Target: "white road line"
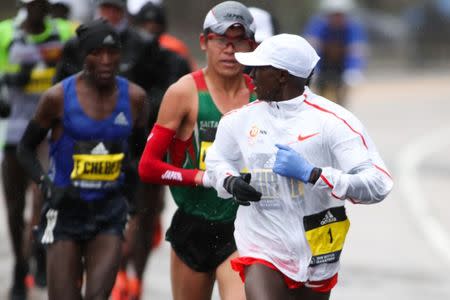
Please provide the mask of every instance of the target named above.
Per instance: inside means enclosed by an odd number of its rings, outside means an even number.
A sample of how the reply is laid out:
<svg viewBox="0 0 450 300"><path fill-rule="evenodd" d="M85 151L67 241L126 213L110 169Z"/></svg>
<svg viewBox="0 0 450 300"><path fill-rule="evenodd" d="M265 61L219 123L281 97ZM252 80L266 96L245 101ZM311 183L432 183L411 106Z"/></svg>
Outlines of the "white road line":
<svg viewBox="0 0 450 300"><path fill-rule="evenodd" d="M450 139L446 138L450 136L450 126L418 138L415 142L409 144L401 151L397 160L399 173L398 177L399 187L404 196L405 201L415 221L418 222L418 227L422 230L425 237L429 243L450 267L450 235L432 213L427 203L427 200L421 187L421 183L417 173L418 165L427 157L450 144Z"/></svg>

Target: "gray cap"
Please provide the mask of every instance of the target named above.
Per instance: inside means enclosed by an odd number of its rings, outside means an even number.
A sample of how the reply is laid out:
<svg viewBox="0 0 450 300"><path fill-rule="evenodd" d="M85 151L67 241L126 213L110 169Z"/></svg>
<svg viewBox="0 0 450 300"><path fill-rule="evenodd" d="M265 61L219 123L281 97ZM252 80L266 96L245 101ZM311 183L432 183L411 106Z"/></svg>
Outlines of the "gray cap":
<svg viewBox="0 0 450 300"><path fill-rule="evenodd" d="M97 6L104 4L108 4L117 6L121 8L126 9L127 7L127 0L94 0L94 4Z"/></svg>
<svg viewBox="0 0 450 300"><path fill-rule="evenodd" d="M255 31L256 27L252 16L250 12L247 7L240 3L235 1L226 1L217 5L210 10L206 16L203 26L203 30L209 29L215 33L220 34L224 34L228 28L234 25L241 25L245 30L247 36L253 38Z"/></svg>

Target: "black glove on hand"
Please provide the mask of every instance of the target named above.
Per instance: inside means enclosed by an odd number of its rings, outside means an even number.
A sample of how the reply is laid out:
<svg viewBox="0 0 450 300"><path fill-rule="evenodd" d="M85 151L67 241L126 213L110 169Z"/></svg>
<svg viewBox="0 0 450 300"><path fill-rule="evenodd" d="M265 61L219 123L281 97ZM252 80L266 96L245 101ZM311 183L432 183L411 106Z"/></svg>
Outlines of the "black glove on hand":
<svg viewBox="0 0 450 300"><path fill-rule="evenodd" d="M230 176L225 178L223 186L229 193L233 195L233 200L240 205L249 206L251 201L252 202L260 201L262 194L256 190L249 184L251 180L251 173L247 173L240 176Z"/></svg>
<svg viewBox="0 0 450 300"><path fill-rule="evenodd" d="M44 200L49 202L51 208L56 209L60 208L62 203L64 199L76 199L79 197L78 192L75 187L70 186L68 187L56 187L53 183L48 176L44 176L39 185L39 188L42 193Z"/></svg>

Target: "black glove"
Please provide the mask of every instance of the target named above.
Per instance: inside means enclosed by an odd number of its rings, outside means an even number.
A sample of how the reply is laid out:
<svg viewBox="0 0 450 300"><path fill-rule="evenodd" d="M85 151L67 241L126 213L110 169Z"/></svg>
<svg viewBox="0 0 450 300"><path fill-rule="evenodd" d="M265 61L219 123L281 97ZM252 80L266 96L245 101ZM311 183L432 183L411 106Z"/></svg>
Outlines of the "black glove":
<svg viewBox="0 0 450 300"><path fill-rule="evenodd" d="M251 174L247 173L240 176L230 176L224 179L223 187L233 196L234 201L240 205L249 206L251 201L252 202L260 201L262 194L256 190L249 184L251 180Z"/></svg>
<svg viewBox="0 0 450 300"><path fill-rule="evenodd" d="M39 188L42 193L44 200L49 202L50 208L57 209L61 207L64 200L69 200L79 199L79 194L76 188L72 186L66 187L59 187L55 186L48 176L44 176L39 184Z"/></svg>

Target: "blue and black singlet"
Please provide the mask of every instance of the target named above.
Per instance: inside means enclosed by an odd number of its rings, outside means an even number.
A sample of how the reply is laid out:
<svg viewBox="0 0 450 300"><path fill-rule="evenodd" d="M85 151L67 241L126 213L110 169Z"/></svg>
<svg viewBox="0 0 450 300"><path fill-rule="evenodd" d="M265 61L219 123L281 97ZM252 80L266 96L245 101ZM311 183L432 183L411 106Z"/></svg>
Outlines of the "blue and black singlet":
<svg viewBox="0 0 450 300"><path fill-rule="evenodd" d="M117 85L119 90L117 104L111 115L102 120L95 120L87 116L80 105L76 91L76 76L71 76L62 82L64 91L64 101L63 134L59 139L50 143L50 169L49 174L56 186L66 187L72 185L79 188L81 199L85 201L93 201L103 199L120 187L123 180L123 164L128 151L128 141L132 128L132 120L128 88L128 81L120 77L116 77Z"/></svg>

